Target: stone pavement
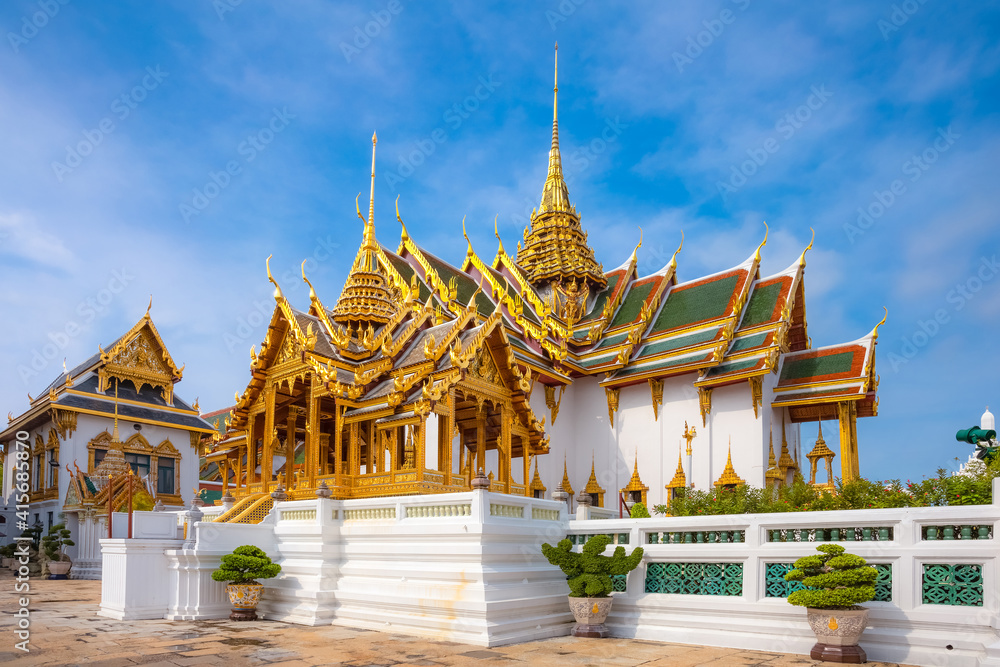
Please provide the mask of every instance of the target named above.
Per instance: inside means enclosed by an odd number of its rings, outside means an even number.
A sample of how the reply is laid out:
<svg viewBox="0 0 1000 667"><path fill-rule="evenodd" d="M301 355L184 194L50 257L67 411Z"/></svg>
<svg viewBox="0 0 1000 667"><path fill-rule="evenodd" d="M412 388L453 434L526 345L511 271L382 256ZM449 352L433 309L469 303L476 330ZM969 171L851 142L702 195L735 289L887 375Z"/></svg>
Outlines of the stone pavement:
<svg viewBox="0 0 1000 667"><path fill-rule="evenodd" d="M186 622L158 620L119 622L97 616L101 582L32 580L30 596L31 629L30 654L16 650L14 611L18 608L12 573L1 570L0 581L0 664L15 666L53 665L130 666L167 667L193 665L269 665L273 667L324 665L412 665L416 666L503 665L608 665L656 667L735 666L764 665L770 667L798 665L824 665L803 656L621 639L594 640L565 637L489 649L452 642L420 639L402 635L350 629L337 626L309 627L271 622L235 623L227 620Z"/></svg>

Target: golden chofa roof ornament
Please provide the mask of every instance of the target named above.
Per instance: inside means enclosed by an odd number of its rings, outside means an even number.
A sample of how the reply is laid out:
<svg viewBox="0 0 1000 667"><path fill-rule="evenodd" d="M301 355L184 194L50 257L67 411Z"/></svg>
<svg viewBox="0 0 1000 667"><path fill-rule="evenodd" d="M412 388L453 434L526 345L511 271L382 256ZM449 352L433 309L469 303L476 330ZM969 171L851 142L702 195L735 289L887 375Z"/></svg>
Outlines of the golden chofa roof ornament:
<svg viewBox="0 0 1000 667"><path fill-rule="evenodd" d="M558 86L557 49L556 52L556 74L554 92L552 140L549 157L548 171L539 208L532 213L530 228L525 229L524 242L517 253L517 263L526 273L530 282L537 287L554 282L569 287L573 297L580 292L587 293L591 287L605 287L607 283L602 266L596 261L593 249L588 245L587 236L580 223L580 217L570 202L567 186L563 174L558 135L558 109L557 104Z"/></svg>
<svg viewBox="0 0 1000 667"><path fill-rule="evenodd" d="M370 201L367 221L362 215L356 201L357 214L364 224L363 239L339 299L332 311L333 318L337 323L348 325L366 323L386 324L396 315L397 307L389 280L381 266L378 257L379 247L375 237L374 222L375 152L377 136L373 135Z"/></svg>

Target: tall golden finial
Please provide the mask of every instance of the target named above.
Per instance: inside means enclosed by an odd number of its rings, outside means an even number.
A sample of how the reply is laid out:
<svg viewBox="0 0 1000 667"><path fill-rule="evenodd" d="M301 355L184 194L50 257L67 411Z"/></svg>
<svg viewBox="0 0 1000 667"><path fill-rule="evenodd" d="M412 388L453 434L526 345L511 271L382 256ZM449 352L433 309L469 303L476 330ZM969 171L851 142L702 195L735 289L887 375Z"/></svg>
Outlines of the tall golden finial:
<svg viewBox="0 0 1000 667"><path fill-rule="evenodd" d="M113 442L120 442L118 423L118 418L119 414L118 409L118 381L116 378L115 383L115 408L113 428L112 439Z"/></svg>
<svg viewBox="0 0 1000 667"><path fill-rule="evenodd" d="M370 200L368 220L369 225L373 224L374 216L374 199L375 177L375 152L377 141L376 133L373 132L372 141L373 148L372 153L371 179L370 194Z"/></svg>
<svg viewBox="0 0 1000 667"><path fill-rule="evenodd" d="M570 211L568 189L563 178L558 132L558 46L556 42L555 50L554 86L553 93L553 125L548 172L544 189L539 213L546 211Z"/></svg>

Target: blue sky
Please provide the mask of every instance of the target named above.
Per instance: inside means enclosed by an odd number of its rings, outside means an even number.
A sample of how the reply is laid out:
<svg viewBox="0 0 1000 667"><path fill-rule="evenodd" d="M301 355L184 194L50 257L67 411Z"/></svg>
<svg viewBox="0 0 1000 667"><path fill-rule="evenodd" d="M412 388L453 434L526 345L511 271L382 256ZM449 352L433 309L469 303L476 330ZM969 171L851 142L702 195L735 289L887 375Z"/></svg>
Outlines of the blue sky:
<svg viewBox="0 0 1000 667"><path fill-rule="evenodd" d="M303 306L308 299L297 272L303 258L322 299L334 303L361 238L353 198L367 196L371 133L379 131L375 223L380 240L394 246L400 233L391 208L396 195L409 230L426 248L456 262L464 255L463 215L475 248L486 258L494 254L493 216L509 249L515 246L544 181L550 131L553 41L560 42L560 135L571 193L599 259L608 268L621 264L645 229L639 268L648 274L665 264L684 230L678 273L683 281L738 264L760 243L765 219L772 228L761 271L772 274L791 264L817 230L806 276L808 323L814 347L864 336L889 308L879 341L880 417L859 421L862 472L871 477L918 478L970 451L954 441L954 430L976 423L986 404L1000 402L992 374L1000 365L995 333L1000 322L1000 223L998 85L1000 9L993 3L891 2L791 3L725 2L405 2L73 2L6 2L0 9L0 226L1 404L16 414L60 371L64 355L77 364L140 319L152 294L154 320L186 377L177 392L207 409L229 405L248 380L249 346L260 342L274 301L263 268L267 255L289 298Z"/></svg>

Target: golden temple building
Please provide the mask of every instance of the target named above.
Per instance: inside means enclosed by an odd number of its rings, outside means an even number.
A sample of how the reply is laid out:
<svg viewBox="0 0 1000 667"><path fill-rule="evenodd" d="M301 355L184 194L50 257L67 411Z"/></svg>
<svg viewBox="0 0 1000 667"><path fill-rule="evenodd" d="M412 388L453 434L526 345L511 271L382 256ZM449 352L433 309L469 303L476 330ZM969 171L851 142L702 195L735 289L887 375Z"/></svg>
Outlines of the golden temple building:
<svg viewBox="0 0 1000 667"><path fill-rule="evenodd" d="M512 257L499 239L492 260L484 260L468 240L465 258L455 266L437 257L411 238L396 206L401 235L394 248L376 237L374 135L368 215L355 205L362 227L361 244L338 300L324 303L303 271L310 301L303 310L290 303L268 269L276 305L260 349L251 348L251 380L237 398L227 430L207 458L218 468L224 489L239 501L221 520L237 520L277 491L293 498L310 498L325 487L335 499L465 491L481 470L493 491L536 496L578 486L602 506L609 488L613 505L639 499L656 504L682 486L783 483L804 468L797 424L824 419L840 420L842 476L858 475L856 417L877 415L874 355L878 326L856 342L812 349L806 326L804 280L806 247L786 271L764 278L758 270L767 236L742 264L686 283L677 277L679 247L662 270L641 278L636 267L640 243L624 263L608 272L597 262L563 176L559 144L556 85L551 143L541 200ZM683 423L688 461L672 466ZM700 416L702 429L691 451L695 432L686 428ZM779 459L768 444L782 443Z"/></svg>

